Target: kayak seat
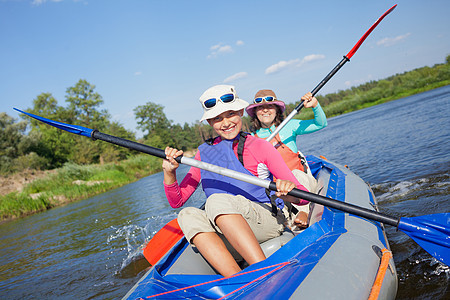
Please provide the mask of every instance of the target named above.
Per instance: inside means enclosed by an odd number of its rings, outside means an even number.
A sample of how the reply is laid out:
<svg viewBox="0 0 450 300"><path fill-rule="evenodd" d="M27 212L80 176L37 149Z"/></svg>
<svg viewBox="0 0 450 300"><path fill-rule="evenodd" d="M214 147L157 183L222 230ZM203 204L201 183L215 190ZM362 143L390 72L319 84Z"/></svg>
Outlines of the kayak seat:
<svg viewBox="0 0 450 300"><path fill-rule="evenodd" d="M290 231L284 231L283 234L278 237L271 239L260 244L261 247L266 257L268 257L283 246L292 239L295 235Z"/></svg>
<svg viewBox="0 0 450 300"><path fill-rule="evenodd" d="M218 274L203 257L196 248L188 244L182 252L176 262L171 266L167 272L167 274L181 274L204 275L214 275Z"/></svg>
<svg viewBox="0 0 450 300"><path fill-rule="evenodd" d="M180 255L176 262L170 267L166 274L187 274L208 275L212 275L219 274L209 264L198 251L196 248L191 246L192 245L187 245ZM293 233L286 230L283 234L278 237L269 240L265 242L261 243L261 247L267 258L283 246L288 242L294 237ZM239 263L242 268L248 266L245 261L241 261L237 263Z"/></svg>

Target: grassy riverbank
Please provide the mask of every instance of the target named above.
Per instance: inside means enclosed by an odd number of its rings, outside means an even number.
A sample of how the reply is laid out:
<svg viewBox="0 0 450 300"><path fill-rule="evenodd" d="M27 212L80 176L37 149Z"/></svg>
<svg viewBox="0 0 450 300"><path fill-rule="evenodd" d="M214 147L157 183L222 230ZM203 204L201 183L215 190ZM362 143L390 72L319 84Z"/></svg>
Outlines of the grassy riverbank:
<svg viewBox="0 0 450 300"><path fill-rule="evenodd" d="M0 197L0 221L6 221L25 216L49 209L64 204L93 196L127 184L154 173L161 171L161 159L148 155L138 155L129 159L116 163L112 163L101 165L85 165L67 164L63 167L53 171L42 178L33 181L23 187L22 191L9 193Z"/></svg>
<svg viewBox="0 0 450 300"><path fill-rule="evenodd" d="M399 99L431 90L441 87L446 86L450 84L450 80L446 80L442 81L429 84L423 87L405 90L402 90L397 93L383 97L373 99L369 96L364 98L364 95L350 95L346 97L342 100L333 102L323 107L323 109L327 117L328 118L332 117L369 107L380 104ZM314 115L311 109L304 109L294 118L299 119L313 119Z"/></svg>
<svg viewBox="0 0 450 300"><path fill-rule="evenodd" d="M138 155L129 159L114 163L99 165L88 165L66 164L61 168L52 171L42 178L34 180L30 183L25 185L22 190L0 195L0 222L6 221L40 212L61 205L96 195L127 184L154 173L161 171L161 159L148 155ZM328 118L371 106L406 97L450 84L450 79L426 85L424 87L407 90L402 90L395 94L373 100L369 97L350 95L339 101L336 101L324 106L324 110ZM308 119L313 119L312 110L304 110L295 118Z"/></svg>

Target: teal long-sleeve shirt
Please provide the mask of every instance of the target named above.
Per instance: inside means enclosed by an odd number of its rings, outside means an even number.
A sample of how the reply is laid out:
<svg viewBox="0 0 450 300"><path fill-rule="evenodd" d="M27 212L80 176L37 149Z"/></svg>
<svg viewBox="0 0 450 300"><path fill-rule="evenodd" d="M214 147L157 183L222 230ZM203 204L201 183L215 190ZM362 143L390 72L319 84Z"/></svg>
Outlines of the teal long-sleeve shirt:
<svg viewBox="0 0 450 300"><path fill-rule="evenodd" d="M311 133L319 130L327 126L326 116L319 103L313 110L314 115L314 119L306 120L302 120L292 119L283 127L279 133L280 138L282 142L286 145L295 153L299 152L298 151L296 140L297 136L299 135ZM259 137L265 139L277 128L273 125L269 128L261 128L255 132Z"/></svg>

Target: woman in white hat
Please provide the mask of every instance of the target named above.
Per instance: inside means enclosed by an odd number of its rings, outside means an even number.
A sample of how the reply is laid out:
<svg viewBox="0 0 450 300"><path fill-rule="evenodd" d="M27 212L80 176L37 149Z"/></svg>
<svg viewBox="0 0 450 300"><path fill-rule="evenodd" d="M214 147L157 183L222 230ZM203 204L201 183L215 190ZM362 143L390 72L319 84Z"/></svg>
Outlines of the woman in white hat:
<svg viewBox="0 0 450 300"><path fill-rule="evenodd" d="M309 202L286 194L295 187L305 190L285 164L280 154L266 141L241 132L242 124L241 118L248 103L238 97L233 86L227 85L217 85L206 90L199 99L205 112L200 120L207 120L219 136L199 146L195 159L265 179L272 179L271 173L277 178L276 184L278 190L274 197L270 197L264 188L193 167L189 171L180 184L176 180L176 170L179 165L173 158L183 154L181 150L167 147L165 151L167 159L163 161L164 184L166 195L171 206L175 208L183 205L201 183L207 198L204 211L193 207L184 208L178 215L178 222L187 240L196 247L207 261L223 276L229 276L241 270L236 260L243 259L250 265L265 259L265 256L259 244L282 233L289 217L288 209L284 202L305 205Z"/></svg>
<svg viewBox="0 0 450 300"><path fill-rule="evenodd" d="M308 188L311 191L315 193L316 181L312 175L308 171L306 160L301 152L297 149L297 136L314 132L319 130L327 126L327 122L325 114L318 101L311 93L307 93L301 98L305 108L312 108L314 115L314 119L310 120L299 120L293 119L288 122L274 138L270 141L282 156L285 162L292 171L301 184ZM247 113L251 118L251 123L254 131L254 135L264 139L270 136L273 131L281 124L284 119L285 103L277 98L276 94L271 89L264 89L258 91L255 95L253 103L246 108ZM294 222L299 228L303 228L307 226L307 220L308 206L304 206L300 212Z"/></svg>

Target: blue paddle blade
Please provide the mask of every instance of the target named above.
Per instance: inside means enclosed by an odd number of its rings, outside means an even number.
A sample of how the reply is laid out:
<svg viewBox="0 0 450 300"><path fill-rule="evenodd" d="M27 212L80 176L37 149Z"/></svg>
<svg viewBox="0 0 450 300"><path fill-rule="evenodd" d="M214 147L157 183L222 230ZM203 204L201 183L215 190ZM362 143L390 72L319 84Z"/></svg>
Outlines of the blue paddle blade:
<svg viewBox="0 0 450 300"><path fill-rule="evenodd" d="M412 238L418 244L425 250L434 257L448 266L450 266L450 213L437 214L427 215L409 218L409 217L401 218L398 227L398 229L402 231Z"/></svg>
<svg viewBox="0 0 450 300"><path fill-rule="evenodd" d="M16 108L13 109L19 112L20 112L40 121L60 129L76 134L88 137L91 137L91 132L92 134L93 129L91 129L76 125L72 125L59 122L55 121L23 111Z"/></svg>

